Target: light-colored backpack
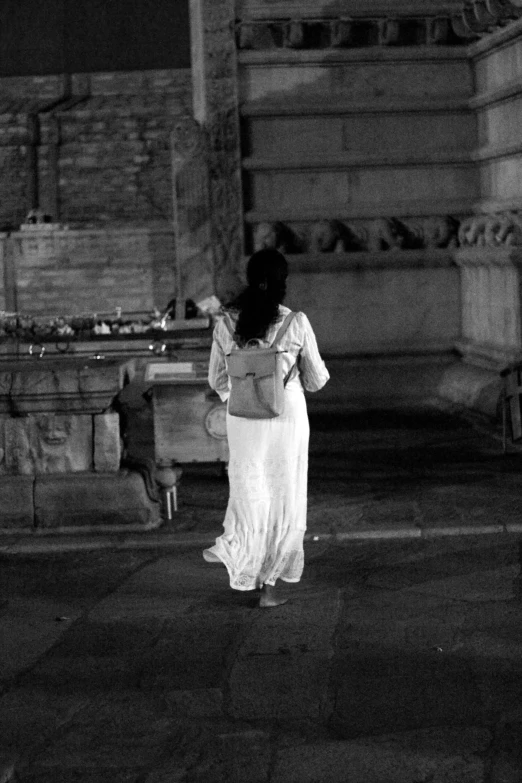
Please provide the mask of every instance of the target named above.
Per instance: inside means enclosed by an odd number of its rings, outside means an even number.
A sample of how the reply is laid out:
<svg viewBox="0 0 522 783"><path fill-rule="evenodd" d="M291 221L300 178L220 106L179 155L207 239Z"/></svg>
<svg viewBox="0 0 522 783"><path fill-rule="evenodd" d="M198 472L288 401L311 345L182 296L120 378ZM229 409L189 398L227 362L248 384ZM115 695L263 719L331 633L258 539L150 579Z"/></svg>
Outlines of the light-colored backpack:
<svg viewBox="0 0 522 783"><path fill-rule="evenodd" d="M297 362L285 378L283 374L283 354L278 345L295 315L292 311L286 317L269 348L260 348L260 341L256 339L250 340L244 348L235 347L226 356L227 371L231 381L231 390L228 405L228 411L230 415L244 418L255 419L275 418L284 411L284 391L286 385L295 371ZM235 330L230 317L226 313L224 321L231 335L235 340Z"/></svg>

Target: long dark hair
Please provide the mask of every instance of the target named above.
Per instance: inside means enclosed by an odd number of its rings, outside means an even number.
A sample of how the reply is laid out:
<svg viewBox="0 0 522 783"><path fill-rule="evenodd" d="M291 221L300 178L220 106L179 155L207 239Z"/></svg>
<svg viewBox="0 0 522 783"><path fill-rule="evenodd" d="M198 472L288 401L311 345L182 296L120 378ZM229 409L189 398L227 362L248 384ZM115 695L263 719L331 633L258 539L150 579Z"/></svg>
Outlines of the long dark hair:
<svg viewBox="0 0 522 783"><path fill-rule="evenodd" d="M286 292L286 282L288 274L288 265L284 256L278 250L267 248L255 252L249 260L246 273L247 279L247 286L236 299L229 303L226 308L239 313L235 332L238 343L243 344L254 338L262 339L270 326L277 320L279 313L279 305L283 302Z"/></svg>

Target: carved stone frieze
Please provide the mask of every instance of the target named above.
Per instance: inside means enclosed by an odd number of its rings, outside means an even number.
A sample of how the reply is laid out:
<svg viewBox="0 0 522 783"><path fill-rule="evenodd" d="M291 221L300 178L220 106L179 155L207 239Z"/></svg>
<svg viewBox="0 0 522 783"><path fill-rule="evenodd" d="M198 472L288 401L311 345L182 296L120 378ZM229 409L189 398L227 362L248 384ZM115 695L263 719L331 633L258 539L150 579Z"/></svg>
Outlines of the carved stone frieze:
<svg viewBox="0 0 522 783"><path fill-rule="evenodd" d="M319 49L374 46L463 45L522 16L522 6L510 0L463 0L461 10L457 13L442 15L419 14L411 17L401 16L338 18L282 18L251 20L240 20L236 25L236 44L239 49L265 50L282 48L301 49Z"/></svg>
<svg viewBox="0 0 522 783"><path fill-rule="evenodd" d="M522 246L522 213L517 211L507 211L498 213L483 215L476 215L463 220L459 228L458 237L460 247L485 247Z"/></svg>
<svg viewBox="0 0 522 783"><path fill-rule="evenodd" d="M476 33L468 28L460 17L454 25L450 16L426 16L428 17L374 18L311 18L238 21L236 28L236 44L239 50L265 50L286 48L291 49L321 49L378 46L441 45L455 45L467 43L470 37L476 37Z"/></svg>
<svg viewBox="0 0 522 783"><path fill-rule="evenodd" d="M459 219L449 216L433 216L422 218L380 218L350 221L332 220L323 220L303 225L290 225L279 221L271 223L267 222L260 223L253 227L252 234L251 250L256 251L265 248L275 248L285 253L329 253L366 251L371 252L378 252L390 250L433 249L453 248L458 246Z"/></svg>

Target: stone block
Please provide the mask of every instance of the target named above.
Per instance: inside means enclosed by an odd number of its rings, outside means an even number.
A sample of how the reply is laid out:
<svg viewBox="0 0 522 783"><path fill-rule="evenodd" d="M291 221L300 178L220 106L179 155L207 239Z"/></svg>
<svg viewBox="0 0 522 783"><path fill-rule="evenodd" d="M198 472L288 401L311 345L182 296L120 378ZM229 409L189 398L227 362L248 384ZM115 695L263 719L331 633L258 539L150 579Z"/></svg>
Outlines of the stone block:
<svg viewBox="0 0 522 783"><path fill-rule="evenodd" d="M449 98L466 98L472 95L471 70L466 59L447 62L418 61L413 68L411 62L358 62L348 63L336 62L286 64L282 69L279 63L246 66L239 74L240 102L267 99L278 101L316 99L338 101L370 101L375 104L389 102L393 100L433 100Z"/></svg>
<svg viewBox="0 0 522 783"><path fill-rule="evenodd" d="M479 93L484 93L505 87L506 83L511 83L522 78L522 63L520 59L520 39L517 35L505 45L496 47L485 56L477 58L474 62L474 71L476 88Z"/></svg>
<svg viewBox="0 0 522 783"><path fill-rule="evenodd" d="M362 268L333 273L315 273L293 272L292 277L292 288L289 298L289 307L304 311L310 319L322 351L341 354L411 351L418 345L425 349L431 344L439 346L445 344L449 350L460 333L460 304L458 271L455 267L406 269L394 266L391 258L387 269Z"/></svg>
<svg viewBox="0 0 522 783"><path fill-rule="evenodd" d="M478 175L472 163L462 165L457 168L436 164L415 166L411 165L369 166L361 164L361 168L329 170L325 168L321 171L301 169L284 171L276 169L256 172L249 177L253 209L273 215L276 219L282 215L292 215L296 220L300 215L313 214L335 214L339 212L339 204L345 210L366 208L370 212L388 211L391 203L397 209L414 212L419 203L427 204L448 199L448 193L454 201L472 200L478 198Z"/></svg>
<svg viewBox="0 0 522 783"><path fill-rule="evenodd" d="M333 116L263 117L252 117L249 122L252 154L256 157L273 159L275 150L281 159L287 156L305 161L312 157L328 156L333 157L343 154L371 157L380 154L385 149L389 155L398 154L407 157L413 154L426 156L430 153L445 150L468 150L475 139L475 118L472 112L429 114L402 114L398 113L384 113L376 123L374 115L354 115L346 118Z"/></svg>
<svg viewBox="0 0 522 783"><path fill-rule="evenodd" d="M58 474L51 476L38 476L35 485L35 510L36 526L41 529L63 529L80 527L93 529L109 526L127 527L132 525L147 528L159 526L161 520L159 504L148 497L143 478L137 473L129 471L121 471L117 473L99 473Z"/></svg>
<svg viewBox="0 0 522 783"><path fill-rule="evenodd" d="M120 422L118 413L112 412L95 415L93 418L94 422L94 470L99 473L108 472L116 472L120 469L121 455Z"/></svg>
<svg viewBox="0 0 522 783"><path fill-rule="evenodd" d="M34 478L30 476L2 475L0 479L0 529L31 528L34 524L34 505L33 494Z"/></svg>

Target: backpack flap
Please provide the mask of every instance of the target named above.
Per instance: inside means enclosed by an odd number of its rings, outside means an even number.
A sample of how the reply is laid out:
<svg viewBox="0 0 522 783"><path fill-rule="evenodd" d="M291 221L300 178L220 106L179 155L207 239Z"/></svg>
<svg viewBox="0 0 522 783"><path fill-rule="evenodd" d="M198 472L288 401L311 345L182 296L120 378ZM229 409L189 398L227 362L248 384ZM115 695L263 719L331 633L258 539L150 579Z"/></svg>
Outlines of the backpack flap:
<svg viewBox="0 0 522 783"><path fill-rule="evenodd" d="M272 375L276 372L277 364L277 351L270 349L254 349L250 351L245 349L234 351L226 356L227 370L228 374L233 378L243 379L250 377L257 379Z"/></svg>

